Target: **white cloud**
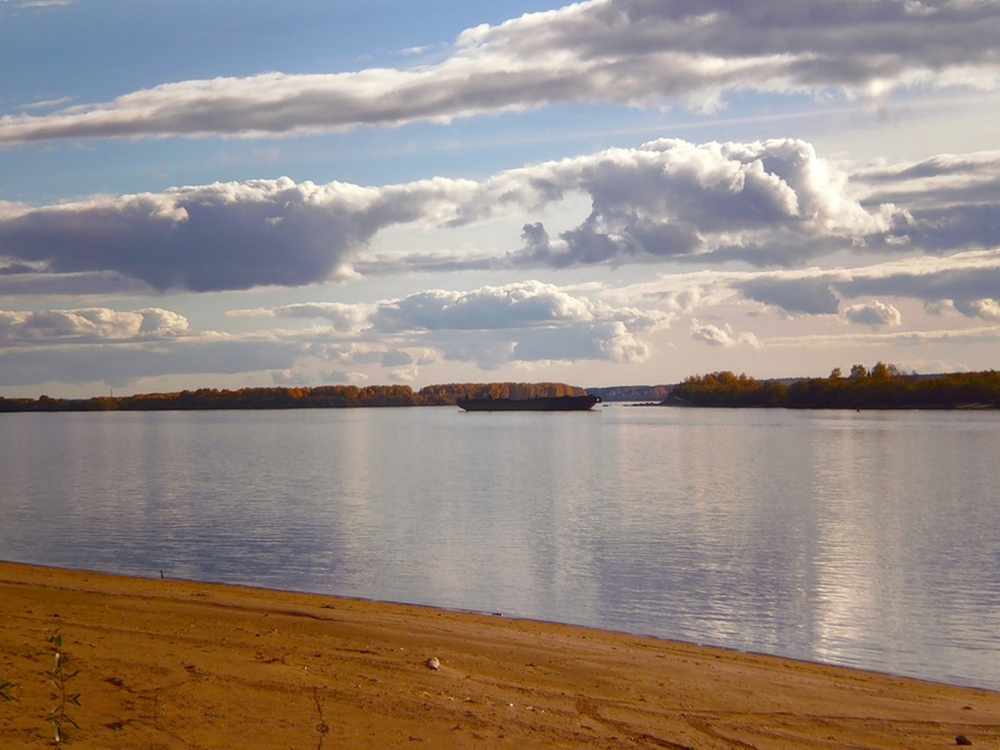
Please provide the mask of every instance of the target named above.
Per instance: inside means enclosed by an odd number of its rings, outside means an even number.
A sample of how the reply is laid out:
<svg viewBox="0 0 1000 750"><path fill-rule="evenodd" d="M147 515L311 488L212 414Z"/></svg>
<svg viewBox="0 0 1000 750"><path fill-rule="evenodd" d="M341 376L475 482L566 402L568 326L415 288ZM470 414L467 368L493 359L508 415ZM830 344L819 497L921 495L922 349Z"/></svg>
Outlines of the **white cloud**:
<svg viewBox="0 0 1000 750"><path fill-rule="evenodd" d="M21 105L21 110L49 109L67 104L72 101L72 97L59 97L61 98L50 100L44 100L35 102L28 104Z"/></svg>
<svg viewBox="0 0 1000 750"><path fill-rule="evenodd" d="M561 322L592 321L599 312L594 304L583 298L574 297L554 287L534 280L497 287L484 287L468 292L432 290L412 295L398 300L380 303L372 319L374 326L382 332L393 332L419 330L465 330L526 328L550 325Z"/></svg>
<svg viewBox="0 0 1000 750"><path fill-rule="evenodd" d="M713 346L718 346L729 348L744 345L757 349L764 347L762 343L754 334L747 332L735 333L731 325L727 324L722 327L702 322L697 319L693 319L691 325L691 336L693 340Z"/></svg>
<svg viewBox="0 0 1000 750"><path fill-rule="evenodd" d="M849 306L844 310L843 314L846 321L852 324L871 326L873 328L889 326L899 326L902 321L901 313L893 305L880 302L876 300L871 302Z"/></svg>
<svg viewBox="0 0 1000 750"><path fill-rule="evenodd" d="M613 305L572 294L553 285L532 280L495 287L487 286L467 291L430 290L368 306L338 306L338 319L348 310L358 344L337 348L337 356L361 364L377 363L385 367L419 366L444 359L476 363L487 370L511 363L593 360L624 362L644 361L651 354L649 344L640 338L641 334L667 325L672 316L660 311ZM309 304L251 311L255 314L309 316L328 321L329 304Z"/></svg>
<svg viewBox="0 0 1000 750"><path fill-rule="evenodd" d="M323 374L322 381L334 384L353 385L359 385L363 384L369 380L369 376L364 373L355 371L348 372L342 371L331 371Z"/></svg>
<svg viewBox="0 0 1000 750"><path fill-rule="evenodd" d="M72 342L132 341L167 338L183 335L188 329L188 322L184 316L164 309L152 308L128 312L121 312L105 308L85 308L72 310L53 310L38 312L21 312L0 310L0 344L9 345L32 343Z"/></svg>
<svg viewBox="0 0 1000 750"><path fill-rule="evenodd" d="M965 315L986 320L1000 321L1000 300L993 298L982 298L984 299L967 300L954 303L956 308Z"/></svg>
<svg viewBox="0 0 1000 750"><path fill-rule="evenodd" d="M520 183L544 195L559 196L571 190L582 190L592 198L592 211L583 223L552 240L541 222L524 226L525 249L514 260L564 266L608 262L616 263L697 257L718 262L740 260L758 265L791 265L816 255L863 244L869 236L879 237L890 230L896 209L888 204L869 212L849 193L847 176L819 157L808 143L787 139L753 143L710 143L698 145L674 139L662 139L635 149L616 149L525 169ZM524 196L520 202L529 204L541 198ZM507 181L521 175L510 172Z"/></svg>
<svg viewBox="0 0 1000 750"><path fill-rule="evenodd" d="M301 370L295 370L287 368L282 370L272 373L272 379L275 385L280 386L303 386L308 385L312 382L309 374Z"/></svg>
<svg viewBox="0 0 1000 750"><path fill-rule="evenodd" d="M590 360L604 360L621 363L640 362L646 361L651 353L651 347L619 320L597 323L577 324L555 328L534 329L520 333L508 358L510 362L544 362Z"/></svg>
<svg viewBox="0 0 1000 750"><path fill-rule="evenodd" d="M523 109L570 101L655 106L674 101L701 108L716 108L725 92L747 90L784 93L838 91L848 96L883 97L895 88L932 85L994 87L999 79L994 40L1000 37L1000 17L993 2L878 0L863 3L829 0L804 4L795 0L706 6L679 0L590 0L551 11L528 14L496 26L481 25L461 33L451 56L439 64L408 69L370 69L349 73L291 75L274 72L250 77L183 81L129 93L108 102L74 106L46 116L10 115L0 118L0 143L112 137L292 134L422 120L443 121L489 112Z"/></svg>
<svg viewBox="0 0 1000 750"><path fill-rule="evenodd" d="M297 303L274 308L239 309L228 311L227 317L252 317L256 316L323 320L332 324L335 330L343 332L357 332L366 327L368 317L374 309L373 305L350 304L331 302L320 303Z"/></svg>

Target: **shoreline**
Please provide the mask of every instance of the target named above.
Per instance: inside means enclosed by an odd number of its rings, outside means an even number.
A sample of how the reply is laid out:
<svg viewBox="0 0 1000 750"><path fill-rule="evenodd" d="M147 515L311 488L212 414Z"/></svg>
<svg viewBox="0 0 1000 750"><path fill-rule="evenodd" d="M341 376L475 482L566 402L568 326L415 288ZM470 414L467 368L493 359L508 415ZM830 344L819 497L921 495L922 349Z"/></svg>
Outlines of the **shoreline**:
<svg viewBox="0 0 1000 750"><path fill-rule="evenodd" d="M247 748L456 747L597 747L752 748L944 747L963 735L976 745L1000 744L1000 693L756 654L552 623L365 600L167 579L137 578L0 561L0 682L14 682L20 700L0 703L0 747L20 749L54 743L46 717L52 704L46 672L53 665L49 637L59 631L81 706L68 706L70 744L98 748L243 747Z"/></svg>

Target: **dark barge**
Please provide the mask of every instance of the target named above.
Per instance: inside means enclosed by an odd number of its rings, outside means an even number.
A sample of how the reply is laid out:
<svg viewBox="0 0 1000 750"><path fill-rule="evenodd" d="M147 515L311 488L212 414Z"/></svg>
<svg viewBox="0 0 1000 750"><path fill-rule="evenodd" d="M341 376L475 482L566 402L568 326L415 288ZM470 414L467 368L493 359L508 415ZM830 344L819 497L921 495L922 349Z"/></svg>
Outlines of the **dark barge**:
<svg viewBox="0 0 1000 750"><path fill-rule="evenodd" d="M467 411L584 411L592 409L596 404L601 402L601 397L585 395L579 396L544 397L524 399L498 398L479 398L473 399L459 398L456 402L458 406Z"/></svg>

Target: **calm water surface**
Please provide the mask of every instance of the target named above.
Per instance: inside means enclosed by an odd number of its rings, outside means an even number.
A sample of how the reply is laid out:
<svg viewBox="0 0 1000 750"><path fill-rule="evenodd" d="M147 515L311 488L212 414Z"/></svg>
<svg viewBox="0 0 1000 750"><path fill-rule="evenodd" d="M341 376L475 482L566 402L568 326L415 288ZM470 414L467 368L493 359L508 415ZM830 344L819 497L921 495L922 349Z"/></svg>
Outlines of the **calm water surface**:
<svg viewBox="0 0 1000 750"><path fill-rule="evenodd" d="M634 408L617 405L579 414L466 414L453 408L18 415L0 415L0 559L121 573L226 582L435 605L594 626L1000 689L1000 526L997 515L1000 474L1000 414L993 412L808 412Z"/></svg>

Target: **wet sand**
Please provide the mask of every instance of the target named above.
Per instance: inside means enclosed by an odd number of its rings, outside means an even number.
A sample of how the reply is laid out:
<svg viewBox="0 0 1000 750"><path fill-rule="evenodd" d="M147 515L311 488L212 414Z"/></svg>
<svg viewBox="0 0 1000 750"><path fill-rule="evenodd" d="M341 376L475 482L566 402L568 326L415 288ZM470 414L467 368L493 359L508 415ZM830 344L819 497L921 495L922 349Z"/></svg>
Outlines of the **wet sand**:
<svg viewBox="0 0 1000 750"><path fill-rule="evenodd" d="M79 671L67 689L81 694L79 707L69 705L69 746L85 748L495 748L933 748L954 747L960 734L979 747L1000 747L1000 693L942 685L783 659L547 623L358 600L179 581L136 578L0 563L0 681L16 682L19 701L0 704L0 748L39 748L55 743L46 716L53 703L45 671L53 664L49 638L59 629L70 669ZM431 656L440 661L438 670L426 665Z"/></svg>

